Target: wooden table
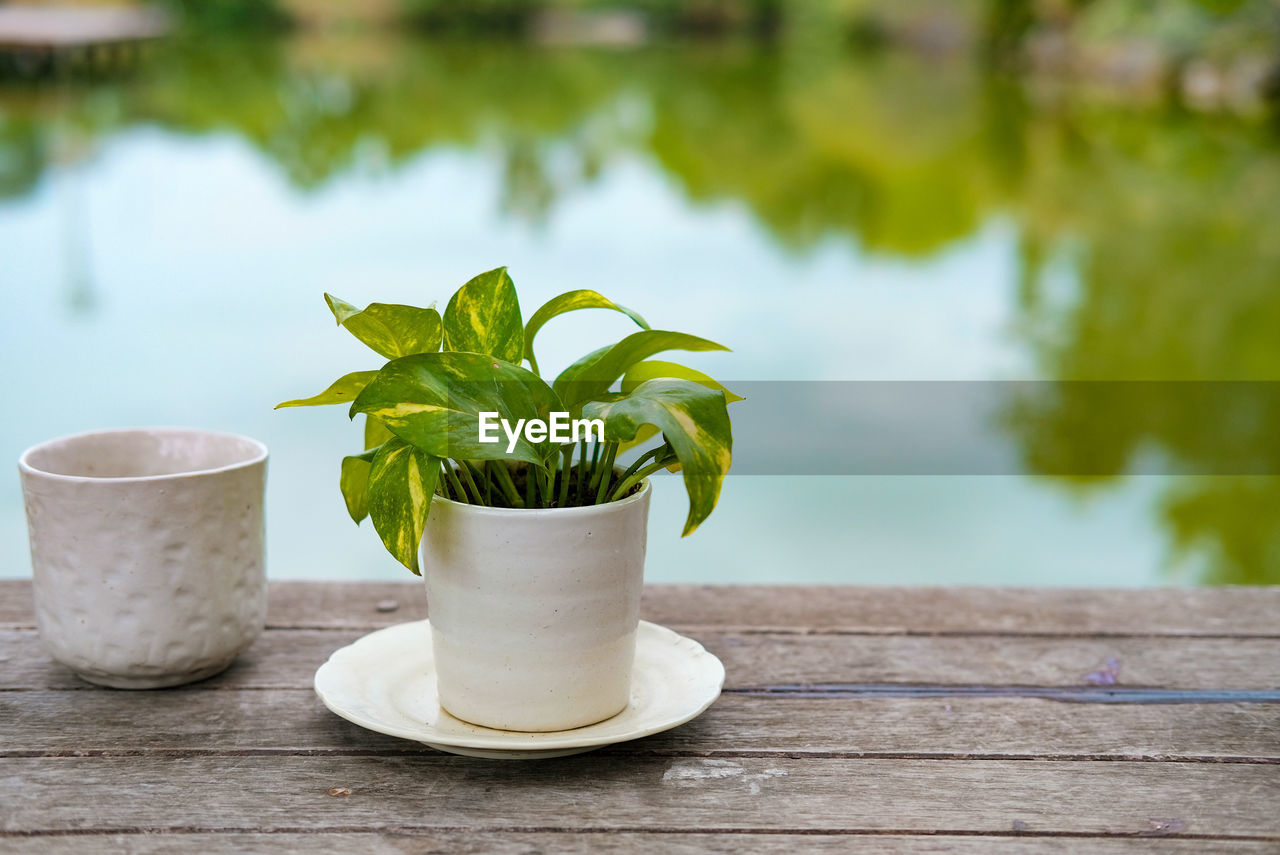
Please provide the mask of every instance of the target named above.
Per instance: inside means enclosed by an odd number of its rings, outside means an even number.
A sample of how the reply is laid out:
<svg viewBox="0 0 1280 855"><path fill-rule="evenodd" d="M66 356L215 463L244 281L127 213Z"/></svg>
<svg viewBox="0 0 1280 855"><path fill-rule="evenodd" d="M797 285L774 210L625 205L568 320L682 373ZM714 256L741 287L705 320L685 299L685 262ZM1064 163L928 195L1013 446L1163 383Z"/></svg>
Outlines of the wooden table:
<svg viewBox="0 0 1280 855"><path fill-rule="evenodd" d="M896 852L1280 853L1280 589L1096 591L1070 590L707 587L653 587L647 591L644 616L697 638L726 663L727 691L704 716L674 731L576 757L519 763L465 759L361 730L324 710L310 689L313 672L332 650L377 627L424 616L422 593L415 584L273 584L268 631L240 661L222 676L182 689L132 693L90 687L47 659L33 626L28 583L0 582L0 850L95 852L327 851L368 852Z"/></svg>

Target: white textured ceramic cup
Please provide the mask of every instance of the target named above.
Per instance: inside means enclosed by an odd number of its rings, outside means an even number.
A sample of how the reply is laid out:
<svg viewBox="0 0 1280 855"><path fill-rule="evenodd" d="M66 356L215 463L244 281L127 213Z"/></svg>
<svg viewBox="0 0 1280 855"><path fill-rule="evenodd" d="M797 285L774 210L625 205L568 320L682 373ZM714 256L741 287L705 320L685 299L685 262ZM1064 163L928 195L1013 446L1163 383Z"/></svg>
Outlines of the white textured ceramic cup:
<svg viewBox="0 0 1280 855"><path fill-rule="evenodd" d="M604 720L627 708L643 578L650 488L647 481L639 492L620 501L591 507L552 509L499 509L459 503L437 497L432 501L421 549L441 707L457 718L491 728L520 731L561 731Z"/></svg>
<svg viewBox="0 0 1280 855"><path fill-rule="evenodd" d="M181 428L154 428L91 432L52 440L28 449L19 460L30 538L36 611L41 638L53 657L89 682L120 688L159 688L203 679L224 670L260 633L265 620L264 499L267 450L261 442L236 435Z"/></svg>

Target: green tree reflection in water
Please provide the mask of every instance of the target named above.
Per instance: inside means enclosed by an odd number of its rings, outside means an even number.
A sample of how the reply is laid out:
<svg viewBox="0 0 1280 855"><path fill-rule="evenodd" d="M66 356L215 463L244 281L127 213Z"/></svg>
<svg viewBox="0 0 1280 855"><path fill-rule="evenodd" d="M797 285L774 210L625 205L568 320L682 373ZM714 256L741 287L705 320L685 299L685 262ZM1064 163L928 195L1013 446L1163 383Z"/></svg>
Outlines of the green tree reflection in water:
<svg viewBox="0 0 1280 855"><path fill-rule="evenodd" d="M1056 136L1036 141L1019 215L1034 245L1072 237L1082 247L1071 305L1056 305L1034 284L1026 293L1022 309L1047 377L1064 380L1280 381L1280 218L1274 213L1280 178L1275 141L1262 129L1176 115L1148 119L1115 111L1081 110L1061 122ZM1067 386L1046 405L1023 410L1012 418L1029 460L1045 469L1121 473L1145 450L1153 449L1199 471L1280 473L1280 418L1271 395L1240 394L1225 383L1184 394L1117 396L1105 409L1106 421L1099 424L1095 397L1072 394ZM1200 551L1209 563L1205 582L1220 583L1280 583L1280 476L1268 475L1187 475L1166 494L1162 508L1176 556ZM1031 250L1024 261L1029 268L1042 267L1041 254ZM1030 269L1027 281L1043 284L1042 270Z"/></svg>
<svg viewBox="0 0 1280 855"><path fill-rule="evenodd" d="M613 157L642 157L657 165L694 201L745 205L781 244L799 253L834 235L890 257L928 258L997 217L1017 226L1023 266L1016 332L1034 352L1043 378L1065 380L1280 380L1280 253L1280 145L1262 124L1095 103L1069 93L1046 93L959 62L815 51L786 43L767 49L732 43L669 45L624 52L540 48L529 44L303 37L255 42L174 44L139 78L76 91L0 88L0 196L28 194L57 155L59 126L102 138L132 126L152 125L188 134L234 132L276 163L294 185L311 189L353 169L393 169L427 150L449 147L486 152L503 160L502 205L510 214L537 221L574 189L590 183ZM1091 402L1065 394L1017 403L1006 427L1022 446L1030 471L1103 473L1065 481L1079 483L1122 477L1140 451L1151 448L1210 472L1244 455L1280 471L1272 421L1223 441L1190 408L1153 414L1139 403L1114 405L1104 425L1092 418ZM1280 485L1274 477L1185 476L1167 493L1163 508L1174 555L1206 555L1210 582L1280 582Z"/></svg>

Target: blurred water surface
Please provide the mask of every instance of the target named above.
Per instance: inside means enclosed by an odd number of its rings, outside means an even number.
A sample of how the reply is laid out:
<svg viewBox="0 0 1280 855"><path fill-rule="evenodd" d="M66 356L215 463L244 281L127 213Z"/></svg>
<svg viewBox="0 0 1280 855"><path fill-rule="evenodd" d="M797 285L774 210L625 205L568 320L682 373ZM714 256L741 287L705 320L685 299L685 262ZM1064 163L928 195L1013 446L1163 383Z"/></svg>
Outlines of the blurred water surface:
<svg viewBox="0 0 1280 855"><path fill-rule="evenodd" d="M501 43L426 42L377 37L170 45L125 81L0 85L0 283L8 316L1 350L8 393L0 449L10 460L42 438L108 425L187 424L251 433L271 446L269 572L276 578L404 578L369 527L350 524L336 486L338 460L360 437L336 408L271 412L274 402L318 391L339 374L378 363L333 323L320 295L328 290L353 303L442 301L476 271L509 264L528 312L563 289L591 287L643 312L655 326L687 330L731 345L733 354L694 354L689 363L726 380L1280 380L1280 144L1268 123L1109 103L981 73L963 61L692 42L617 52ZM991 426L1025 463L1019 475L730 476L716 514L692 538L678 538L686 504L678 481L660 479L650 528L651 581L1121 585L1280 582L1280 477L1131 474L1144 456L1165 455L1211 472L1218 456L1273 454L1276 425L1233 434L1230 448L1204 442L1188 414L1154 419L1141 405L1112 407L1103 423L1070 396L1056 396L1022 419ZM559 318L539 339L539 360L552 371L627 329L627 321L604 312ZM14 476L0 490L0 576L29 574L20 492ZM795 425L794 444L821 426Z"/></svg>

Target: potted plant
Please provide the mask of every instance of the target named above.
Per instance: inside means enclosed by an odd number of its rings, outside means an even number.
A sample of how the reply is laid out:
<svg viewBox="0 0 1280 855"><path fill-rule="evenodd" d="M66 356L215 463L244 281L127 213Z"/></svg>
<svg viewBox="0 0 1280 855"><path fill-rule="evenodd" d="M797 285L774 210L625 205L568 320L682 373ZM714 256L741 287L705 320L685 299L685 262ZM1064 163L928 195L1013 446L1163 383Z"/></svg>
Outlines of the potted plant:
<svg viewBox="0 0 1280 855"><path fill-rule="evenodd" d="M642 584L650 475L665 467L681 473L690 502L683 535L693 532L713 511L732 458L728 402L739 399L715 380L684 365L650 359L661 352L726 350L717 343L685 333L652 329L640 315L590 290L574 290L553 298L523 321L514 284L503 267L478 275L455 292L443 310L377 303L361 309L325 294L336 321L388 361L379 369L348 373L315 397L281 403L279 407L348 403L350 416L365 415L364 452L343 458L339 484L352 520L370 518L388 551L411 571L425 575L440 702L446 711L468 722L506 730L545 731L575 728L608 718L627 706ZM534 339L547 322L564 313L592 307L622 312L641 329L582 357L547 383L534 354ZM624 468L620 455L636 455Z"/></svg>

